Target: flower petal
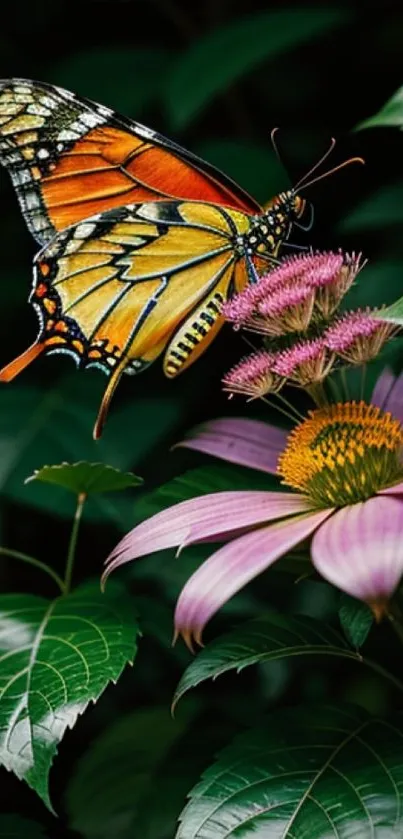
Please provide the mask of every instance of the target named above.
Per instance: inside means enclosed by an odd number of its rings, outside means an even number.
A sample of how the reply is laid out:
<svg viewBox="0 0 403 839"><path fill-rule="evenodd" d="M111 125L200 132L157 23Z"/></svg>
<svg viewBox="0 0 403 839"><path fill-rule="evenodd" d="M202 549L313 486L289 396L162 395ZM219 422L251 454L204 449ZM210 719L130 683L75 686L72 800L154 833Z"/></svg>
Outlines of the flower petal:
<svg viewBox="0 0 403 839"><path fill-rule="evenodd" d="M139 524L120 541L106 561L108 566L103 576L103 580L117 567L133 559L164 549L178 546L182 547L192 542L206 540L212 537L229 538L243 528L252 527L272 520L307 511L312 507L311 502L303 496L296 493L253 491L227 491L213 493L179 503L155 515Z"/></svg>
<svg viewBox="0 0 403 839"><path fill-rule="evenodd" d="M311 551L313 563L318 572L329 582L335 585L348 594L364 601L373 607L384 605L394 591L403 573L403 499L379 496L357 504L346 507L338 511L326 522L321 526L313 538Z"/></svg>
<svg viewBox="0 0 403 839"><path fill-rule="evenodd" d="M221 548L202 564L185 585L178 599L175 614L175 628L177 634L182 634L187 644L191 646L193 637L199 644L203 627L216 611L234 594L256 576L262 572L290 549L305 539L331 514L332 510L323 510L279 522L242 536Z"/></svg>
<svg viewBox="0 0 403 839"><path fill-rule="evenodd" d="M373 404L383 409L396 378L391 369L386 367L382 372L376 382L370 401Z"/></svg>
<svg viewBox="0 0 403 839"><path fill-rule="evenodd" d="M397 419L403 422L403 373L396 378L388 368L383 371L377 382L371 400L375 404L380 406L384 411L388 411Z"/></svg>
<svg viewBox="0 0 403 839"><path fill-rule="evenodd" d="M260 421L236 418L220 418L196 427L191 434L174 447L185 447L218 457L225 460L265 472L276 474L278 457L284 448L287 440L288 433L281 429Z"/></svg>
<svg viewBox="0 0 403 839"><path fill-rule="evenodd" d="M402 495L403 493L403 482L402 482L395 484L384 489L378 490L378 494L383 495Z"/></svg>

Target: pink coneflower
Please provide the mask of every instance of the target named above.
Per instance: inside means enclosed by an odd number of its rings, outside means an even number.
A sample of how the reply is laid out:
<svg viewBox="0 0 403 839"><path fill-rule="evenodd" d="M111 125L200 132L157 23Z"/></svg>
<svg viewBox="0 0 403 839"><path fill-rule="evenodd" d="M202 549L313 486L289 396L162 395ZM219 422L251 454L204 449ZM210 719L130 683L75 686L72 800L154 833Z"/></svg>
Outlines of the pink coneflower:
<svg viewBox="0 0 403 839"><path fill-rule="evenodd" d="M332 351L350 364L362 364L376 357L389 338L398 331L399 327L392 323L375 318L368 308L366 311L358 310L348 313L341 317L324 332L323 339L325 345Z"/></svg>
<svg viewBox="0 0 403 839"><path fill-rule="evenodd" d="M273 369L273 363L274 355L264 350L262 350L246 357L228 372L223 379L223 389L230 392L245 395L252 399L261 398L269 393L275 393L279 391L283 383L282 379Z"/></svg>
<svg viewBox="0 0 403 839"><path fill-rule="evenodd" d="M268 568L279 558L307 539L311 540L310 552L314 567L328 581L348 594L369 604L378 620L382 617L403 573L403 466L401 460L403 437L403 377L396 379L387 371L377 383L370 403L343 403L315 410L288 435L276 428L253 420L222 419L205 424L192 437L180 444L227 460L279 475L282 481L292 488L293 492L251 491L217 492L180 503L155 515L132 530L117 546L108 559L104 578L121 565L137 557L174 546L181 548L195 542L220 540L227 542L197 569L185 585L179 597L175 613L175 629L191 647L194 640L200 643L204 626L223 604L253 578Z"/></svg>

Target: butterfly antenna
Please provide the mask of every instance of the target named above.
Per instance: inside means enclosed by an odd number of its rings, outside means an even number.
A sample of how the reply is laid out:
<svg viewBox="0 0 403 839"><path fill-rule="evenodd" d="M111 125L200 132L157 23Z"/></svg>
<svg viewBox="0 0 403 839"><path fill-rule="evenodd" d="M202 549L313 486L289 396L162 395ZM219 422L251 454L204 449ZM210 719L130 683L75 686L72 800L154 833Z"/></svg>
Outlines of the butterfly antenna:
<svg viewBox="0 0 403 839"><path fill-rule="evenodd" d="M312 174L316 171L329 156L333 150L336 144L335 138L331 138L331 142L329 147L326 151L322 156L314 165L297 183L293 188L294 191L298 190L302 185L306 185L305 183Z"/></svg>
<svg viewBox="0 0 403 839"><path fill-rule="evenodd" d="M35 342L24 352L15 359L0 370L0 382L10 382L44 351L45 347L45 343Z"/></svg>
<svg viewBox="0 0 403 839"><path fill-rule="evenodd" d="M116 367L110 378L102 400L93 431L93 439L97 441L101 437L106 420L112 398L122 375L127 364L126 358L124 358Z"/></svg>
<svg viewBox="0 0 403 839"><path fill-rule="evenodd" d="M337 172L341 170L351 164L355 163L359 163L365 165L365 160L360 157L353 157L344 161L340 164L336 166L308 182L303 182L302 186L295 187L300 192L308 187Z"/></svg>
<svg viewBox="0 0 403 839"><path fill-rule="evenodd" d="M280 128L277 127L273 128L270 134L271 144L277 159L282 166L283 164L277 143L275 137L279 130L279 129Z"/></svg>

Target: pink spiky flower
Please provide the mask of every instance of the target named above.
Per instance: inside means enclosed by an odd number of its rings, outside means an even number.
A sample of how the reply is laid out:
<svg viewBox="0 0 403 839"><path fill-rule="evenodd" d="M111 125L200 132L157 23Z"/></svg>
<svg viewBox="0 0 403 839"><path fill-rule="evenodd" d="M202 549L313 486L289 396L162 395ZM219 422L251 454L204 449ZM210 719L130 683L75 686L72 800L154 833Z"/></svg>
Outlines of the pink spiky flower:
<svg viewBox="0 0 403 839"><path fill-rule="evenodd" d="M398 331L398 327L394 324L374 317L370 309L350 312L341 317L327 329L323 336L325 346L344 360L355 365L364 363L376 357L389 338Z"/></svg>
<svg viewBox="0 0 403 839"><path fill-rule="evenodd" d="M245 319L243 325L245 329L275 338L285 334L306 331L311 320L315 296L315 292L302 282L281 286L270 295L258 303L256 312Z"/></svg>
<svg viewBox="0 0 403 839"><path fill-rule="evenodd" d="M282 379L273 369L273 363L274 355L264 350L246 357L228 372L223 379L223 389L233 394L237 393L246 396L252 399L264 397L267 393L274 393L279 391L283 383Z"/></svg>
<svg viewBox="0 0 403 839"><path fill-rule="evenodd" d="M322 317L327 320L334 314L344 296L353 284L357 276L364 266L361 255L328 252L316 255L317 259L316 265L305 276L305 280L315 292L315 310Z"/></svg>
<svg viewBox="0 0 403 839"><path fill-rule="evenodd" d="M286 350L275 353L272 362L272 370L285 380L301 387L305 387L322 382L330 372L334 362L334 354L329 351L321 338L301 341Z"/></svg>
<svg viewBox="0 0 403 839"><path fill-rule="evenodd" d="M286 334L291 331L290 323L297 324L295 331L305 331L312 317L317 314L322 318L328 319L333 314L363 266L361 255L330 252L306 253L285 259L275 268L267 274L261 277L257 283L248 287L223 306L222 312L225 318L235 324L236 328L244 327L270 335ZM291 312L293 305L297 308L295 314ZM261 315L267 315L266 321ZM306 305L302 305L302 297Z"/></svg>

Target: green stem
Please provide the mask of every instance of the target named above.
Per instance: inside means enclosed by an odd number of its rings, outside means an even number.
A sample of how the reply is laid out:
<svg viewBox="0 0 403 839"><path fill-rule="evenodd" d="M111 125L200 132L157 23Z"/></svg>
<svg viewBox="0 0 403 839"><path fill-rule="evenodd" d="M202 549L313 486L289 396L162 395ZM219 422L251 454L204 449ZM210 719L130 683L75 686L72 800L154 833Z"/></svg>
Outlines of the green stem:
<svg viewBox="0 0 403 839"><path fill-rule="evenodd" d="M85 493L80 493L78 496L76 509L72 527L68 549L66 565L64 581L64 593L68 594L70 590L73 570L78 533L83 510L84 504L87 497Z"/></svg>
<svg viewBox="0 0 403 839"><path fill-rule="evenodd" d="M361 378L360 397L362 401L363 401L365 397L365 393L366 375L367 365L363 364L361 368Z"/></svg>
<svg viewBox="0 0 403 839"><path fill-rule="evenodd" d="M399 640L403 643L403 616L399 607L395 600L390 603L387 610L386 614L393 629L395 633Z"/></svg>
<svg viewBox="0 0 403 839"><path fill-rule="evenodd" d="M4 547L0 547L0 555L8 556L19 560L38 568L51 576L58 586L63 594L65 589L65 584L59 575L48 565L35 558L20 552Z"/></svg>

